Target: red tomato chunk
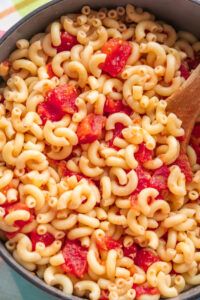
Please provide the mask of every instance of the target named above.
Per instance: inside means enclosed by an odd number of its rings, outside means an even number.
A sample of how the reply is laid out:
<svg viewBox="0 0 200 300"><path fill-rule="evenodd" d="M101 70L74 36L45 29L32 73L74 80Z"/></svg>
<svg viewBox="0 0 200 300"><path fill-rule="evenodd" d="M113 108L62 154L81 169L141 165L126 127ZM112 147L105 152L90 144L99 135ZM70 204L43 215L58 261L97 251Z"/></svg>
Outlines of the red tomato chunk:
<svg viewBox="0 0 200 300"><path fill-rule="evenodd" d="M181 76L185 79L187 79L190 75L191 71L197 67L200 63L200 54L198 53L197 52L194 58L195 59L189 58L188 58L182 62L182 63L179 70L181 72Z"/></svg>
<svg viewBox="0 0 200 300"><path fill-rule="evenodd" d="M178 165L181 170L184 174L187 182L191 182L192 180L192 172L190 164L188 158L186 154L182 153L183 154L180 154L178 158L174 163L176 165Z"/></svg>
<svg viewBox="0 0 200 300"><path fill-rule="evenodd" d="M176 137L176 138L179 142L183 142L185 139L185 134L181 135L183 136Z"/></svg>
<svg viewBox="0 0 200 300"><path fill-rule="evenodd" d="M91 113L87 115L85 119L80 122L77 129L77 134L79 141L81 144L91 143L100 138L102 134L102 131L105 125L105 122L106 118L100 115L97 115L93 113Z"/></svg>
<svg viewBox="0 0 200 300"><path fill-rule="evenodd" d="M52 66L51 62L50 64L49 62L46 67L47 68L47 72L50 79L55 76L56 76L53 71Z"/></svg>
<svg viewBox="0 0 200 300"><path fill-rule="evenodd" d="M155 171L150 181L151 188L152 187L156 189L160 192L168 189L167 183L170 172L167 166L165 165L164 165L156 170Z"/></svg>
<svg viewBox="0 0 200 300"><path fill-rule="evenodd" d="M36 249L36 245L39 241L40 242L44 243L46 247L50 245L54 242L55 238L54 237L51 233L48 232L42 235L39 235L36 231L32 231L29 235L30 238L32 243L32 247L33 251Z"/></svg>
<svg viewBox="0 0 200 300"><path fill-rule="evenodd" d="M152 250L148 249L141 249L137 251L136 256L134 260L135 264L141 268L146 272L151 265L155 262L159 261L159 258Z"/></svg>
<svg viewBox="0 0 200 300"><path fill-rule="evenodd" d="M135 170L137 174L138 180L138 184L136 190L132 193L131 198L131 205L134 206L137 204L137 195L144 189L148 187L150 187L150 181L151 177L150 173L146 171L139 165Z"/></svg>
<svg viewBox="0 0 200 300"><path fill-rule="evenodd" d="M100 238L95 240L98 248L101 250L110 251L108 250L119 248L122 246L120 242L118 241L116 241L110 237L105 237L107 236Z"/></svg>
<svg viewBox="0 0 200 300"><path fill-rule="evenodd" d="M78 92L74 85L68 84L63 84L51 90L46 94L44 102L40 103L38 106L38 113L40 116L44 124L47 120L56 121L58 121L62 119L62 117L66 114L72 114L76 112L77 108L75 104L76 99L78 96Z"/></svg>
<svg viewBox="0 0 200 300"><path fill-rule="evenodd" d="M144 168L139 165L138 166L135 170L137 174L138 178L138 185L136 190L138 193L143 190L143 189L148 187L150 186L150 182L151 176L149 172L144 169Z"/></svg>
<svg viewBox="0 0 200 300"><path fill-rule="evenodd" d="M184 62L183 62L180 67L179 72L180 70L181 75L185 80L190 76L190 72L186 63Z"/></svg>
<svg viewBox="0 0 200 300"><path fill-rule="evenodd" d="M63 31L62 33L61 31L61 44L59 46L53 47L56 48L58 53L64 51L70 51L74 45L78 44L77 38L76 37L72 35L67 32Z"/></svg>
<svg viewBox="0 0 200 300"><path fill-rule="evenodd" d="M101 292L100 299L98 300L109 300L109 297L108 299L109 295L109 291L107 290L101 290Z"/></svg>
<svg viewBox="0 0 200 300"><path fill-rule="evenodd" d="M114 146L114 144L113 143L115 138L117 137L122 138L122 130L125 128L123 124L121 123L116 123L115 125L115 129L113 131L113 135L111 140L109 140L109 147L114 147L112 148L118 149L118 147Z"/></svg>
<svg viewBox="0 0 200 300"><path fill-rule="evenodd" d="M82 179L83 178L87 178L81 174L74 172L70 171L67 167L67 162L63 160L63 161L58 162L57 166L58 170L58 174L62 177L66 177L70 176L69 177L74 175L76 176L78 181Z"/></svg>
<svg viewBox="0 0 200 300"><path fill-rule="evenodd" d="M144 163L152 159L153 153L153 151L146 148L146 145L145 147L144 143L143 143L139 145L138 150L135 154L135 156L136 160L140 162L140 163Z"/></svg>
<svg viewBox="0 0 200 300"><path fill-rule="evenodd" d="M136 256L138 250L138 246L135 244L130 245L132 246L126 247L123 248L123 252L124 256L128 257L134 260L134 259Z"/></svg>
<svg viewBox="0 0 200 300"><path fill-rule="evenodd" d="M62 268L65 272L80 278L86 273L87 273L88 268L87 261L87 252L88 252L87 248L81 246L80 241L76 240L66 240L62 253L64 257L65 262L62 266Z"/></svg>
<svg viewBox="0 0 200 300"><path fill-rule="evenodd" d="M123 112L127 114L128 115L130 115L132 111L131 108L123 104L122 100L113 100L112 98L108 97L107 96L104 108L104 112L106 116L110 115L111 114L119 112Z"/></svg>
<svg viewBox="0 0 200 300"><path fill-rule="evenodd" d="M131 53L132 48L129 42L123 40L119 38L115 38L108 40L101 49L103 53L107 54L106 60L105 61L101 66L101 68L104 72L109 74L110 76L115 77L120 73L122 72Z"/></svg>
<svg viewBox="0 0 200 300"><path fill-rule="evenodd" d="M136 299L140 297L142 295L154 295L159 294L159 290L156 288L151 287L146 283L141 285L133 284L133 289L135 289L136 293Z"/></svg>
<svg viewBox="0 0 200 300"><path fill-rule="evenodd" d="M17 203L4 203L4 204L6 207L8 213L18 210L24 210L28 211L30 210L26 205L26 204L19 202L15 202Z"/></svg>
<svg viewBox="0 0 200 300"><path fill-rule="evenodd" d="M137 204L137 197L140 192L144 189L148 187L156 188L159 192L159 196L157 197L161 196L163 198L166 193L168 193L168 188L167 183L169 174L169 170L167 166L164 165L156 170L151 174L139 165L135 170L137 174L138 178L138 184L136 190L132 193L131 198L131 202L132 206L136 206Z"/></svg>

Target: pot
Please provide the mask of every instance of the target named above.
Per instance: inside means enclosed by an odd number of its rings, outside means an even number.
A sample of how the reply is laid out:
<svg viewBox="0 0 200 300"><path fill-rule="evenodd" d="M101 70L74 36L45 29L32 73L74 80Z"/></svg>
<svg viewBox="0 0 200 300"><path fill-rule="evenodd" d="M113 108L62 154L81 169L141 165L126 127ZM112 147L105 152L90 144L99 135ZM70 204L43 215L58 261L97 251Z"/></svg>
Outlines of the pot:
<svg viewBox="0 0 200 300"><path fill-rule="evenodd" d="M25 17L8 31L0 40L0 61L6 59L11 51L15 48L16 41L22 38L29 38L35 34L35 33L42 32L45 27L52 21L64 14L77 11L80 11L81 7L86 4L84 0L54 0L49 3L40 7ZM120 0L113 1L114 7L123 5L130 3L148 10L161 19L166 21L170 24L177 28L190 31L200 38L200 28L199 24L200 20L200 0ZM38 287L50 294L64 300L80 300L80 298L75 296L68 296L56 288L49 286L43 281L39 277L35 276L20 265L15 260L5 247L3 242L0 240L0 254L5 261L16 271L26 279ZM187 299L194 300L200 299L200 285L182 293L177 297L170 300L185 300ZM87 4L94 8L107 7L112 7L112 3L108 4L108 0L100 0L96 1L92 0L87 0Z"/></svg>

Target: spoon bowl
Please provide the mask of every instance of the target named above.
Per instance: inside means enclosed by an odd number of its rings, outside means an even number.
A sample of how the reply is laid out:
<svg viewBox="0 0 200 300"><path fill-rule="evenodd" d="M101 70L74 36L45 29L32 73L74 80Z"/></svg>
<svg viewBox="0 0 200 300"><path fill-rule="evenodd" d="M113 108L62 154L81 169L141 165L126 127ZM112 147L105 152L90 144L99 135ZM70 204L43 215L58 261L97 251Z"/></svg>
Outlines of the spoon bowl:
<svg viewBox="0 0 200 300"><path fill-rule="evenodd" d="M167 100L168 104L167 107L167 111L170 112L175 113L180 120L181 118L182 124L183 129L184 127L185 133L184 139L181 143L181 150L186 153L186 148L190 140L190 137L196 120L200 113L200 64L191 74L181 87L171 96Z"/></svg>

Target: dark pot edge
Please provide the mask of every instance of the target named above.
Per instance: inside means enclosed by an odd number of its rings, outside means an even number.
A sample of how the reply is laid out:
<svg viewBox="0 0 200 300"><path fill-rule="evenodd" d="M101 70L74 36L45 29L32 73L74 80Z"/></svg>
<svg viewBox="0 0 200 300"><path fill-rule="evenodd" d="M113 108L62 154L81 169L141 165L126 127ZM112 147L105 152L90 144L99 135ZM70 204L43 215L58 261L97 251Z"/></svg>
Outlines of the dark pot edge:
<svg viewBox="0 0 200 300"><path fill-rule="evenodd" d="M0 240L0 257L15 271L26 280L27 280L35 286L40 289L41 289L48 294L49 294L62 300L78 300L83 299L72 295L73 296L64 294L61 290L60 290L49 285L48 285L41 279L36 275L32 274L33 273L27 270L21 265L17 262L5 247L4 243Z"/></svg>
<svg viewBox="0 0 200 300"><path fill-rule="evenodd" d="M62 0L52 0L52 1L41 6L36 9L30 13L25 16L11 27L0 39L0 45L8 38L10 34L14 32L17 28L30 18L32 17L41 11L57 3L62 2ZM187 0L185 1L191 2L199 6L200 4L200 0Z"/></svg>

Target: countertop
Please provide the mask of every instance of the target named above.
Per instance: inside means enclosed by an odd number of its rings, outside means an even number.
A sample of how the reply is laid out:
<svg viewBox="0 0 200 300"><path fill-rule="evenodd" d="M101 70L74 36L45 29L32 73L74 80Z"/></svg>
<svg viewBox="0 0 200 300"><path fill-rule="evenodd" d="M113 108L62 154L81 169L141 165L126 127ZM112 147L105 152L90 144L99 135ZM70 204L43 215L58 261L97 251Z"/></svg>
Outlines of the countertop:
<svg viewBox="0 0 200 300"><path fill-rule="evenodd" d="M0 300L58 300L58 298L52 297L47 294L36 287L32 284L27 281L13 270L0 258Z"/></svg>

